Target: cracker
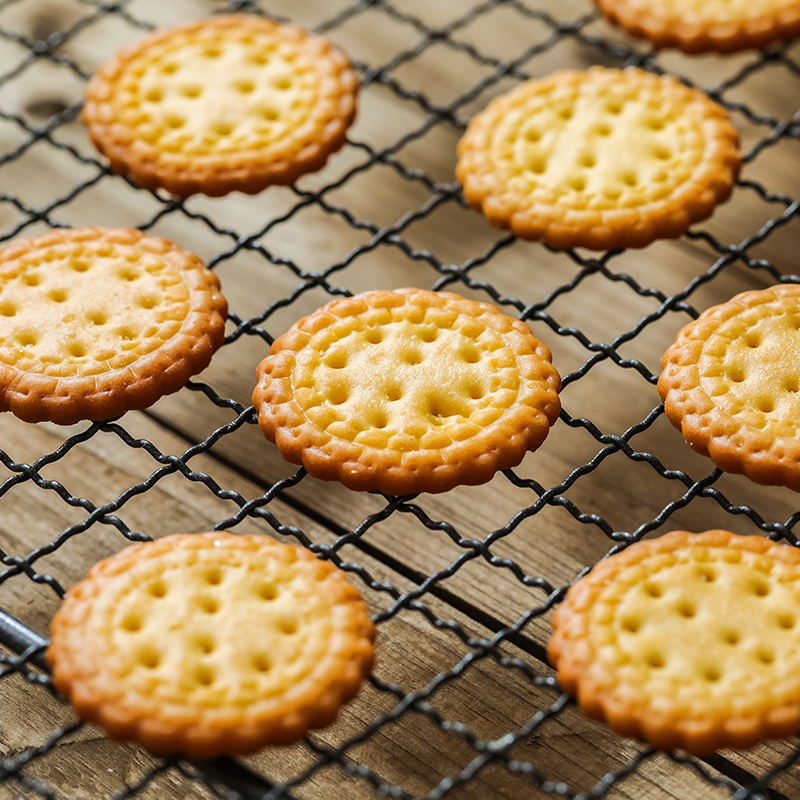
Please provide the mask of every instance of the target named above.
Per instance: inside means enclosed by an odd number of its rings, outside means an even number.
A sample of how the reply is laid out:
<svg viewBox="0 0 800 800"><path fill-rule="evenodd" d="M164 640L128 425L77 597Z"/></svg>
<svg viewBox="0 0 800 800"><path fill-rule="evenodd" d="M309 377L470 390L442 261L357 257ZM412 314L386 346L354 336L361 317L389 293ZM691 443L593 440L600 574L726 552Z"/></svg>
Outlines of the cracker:
<svg viewBox="0 0 800 800"><path fill-rule="evenodd" d="M451 293L405 289L371 292L331 302L299 322L272 344L271 355L260 363L253 398L262 431L289 463L302 464L313 477L340 481L349 488L397 494L446 491L460 484L478 484L490 480L495 472L518 465L527 451L539 448L559 413L560 378L551 364L550 350L533 336L528 326L501 313L495 306L468 300Z"/></svg>
<svg viewBox="0 0 800 800"><path fill-rule="evenodd" d="M216 275L205 267L201 259L164 239L146 236L139 230L94 228L58 229L31 239L19 239L0 251L0 412L9 410L27 422L47 420L61 424L113 418L129 410L147 408L163 395L179 390L191 376L202 371L223 342L227 307Z"/></svg>
<svg viewBox="0 0 800 800"><path fill-rule="evenodd" d="M800 422L800 287L786 284L740 294L724 304L708 309L696 320L683 328L662 358L663 370L657 385L668 417L694 450L711 458L715 465L726 472L741 473L759 484L782 485L800 492L800 442L797 437Z"/></svg>
<svg viewBox="0 0 800 800"><path fill-rule="evenodd" d="M334 720L342 704L353 698L372 667L374 628L360 593L348 583L344 573L301 547L280 544L264 536L241 536L218 533L170 535L157 541L132 546L92 567L86 579L70 590L52 623L48 656L57 690L72 704L80 718L100 725L112 739L135 742L158 754L181 753L194 758L253 753L265 745L287 745Z"/></svg>
<svg viewBox="0 0 800 800"><path fill-rule="evenodd" d="M739 139L726 111L701 92L686 87L673 78L654 75L635 68L619 70L594 67L586 71L562 71L545 78L527 81L508 94L499 97L471 121L458 146L457 174L467 200L493 224L526 239L540 240L553 248L585 247L597 250L645 246L656 239L681 236L692 223L710 216L715 206L728 198L740 169Z"/></svg>
<svg viewBox="0 0 800 800"><path fill-rule="evenodd" d="M633 36L646 39L656 48L676 48L691 54L711 52L730 53L753 48L762 48L775 42L794 38L800 34L800 0L672 0L594 0L604 17Z"/></svg>
<svg viewBox="0 0 800 800"><path fill-rule="evenodd" d="M741 536L715 529L698 535L677 530L654 540L640 542L598 564L568 591L566 599L553 616L553 634L547 651L564 691L577 696L582 711L589 717L604 720L620 735L641 738L662 749L680 748L699 756L725 747L748 748L766 739L792 737L800 727L800 550L756 536Z"/></svg>
<svg viewBox="0 0 800 800"><path fill-rule="evenodd" d="M322 168L330 155L344 144L346 130L355 116L358 81L347 59L322 37L254 15L221 15L150 35L142 41L121 51L99 69L87 85L83 117L93 143L109 160L111 169L150 189L162 188L183 197L199 192L214 197L236 190L252 194L274 184L290 185L302 174Z"/></svg>

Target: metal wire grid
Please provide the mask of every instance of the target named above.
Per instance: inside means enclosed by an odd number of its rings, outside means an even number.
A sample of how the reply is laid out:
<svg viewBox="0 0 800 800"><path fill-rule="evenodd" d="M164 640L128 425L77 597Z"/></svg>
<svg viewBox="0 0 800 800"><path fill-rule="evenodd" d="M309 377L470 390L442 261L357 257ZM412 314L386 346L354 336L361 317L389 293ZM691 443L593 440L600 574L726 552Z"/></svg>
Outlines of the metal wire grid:
<svg viewBox="0 0 800 800"><path fill-rule="evenodd" d="M1 449L0 462L13 474L0 485L0 498L29 483L86 513L47 544L19 557L2 552L0 585L21 574L63 597L63 588L53 576L37 570L37 562L94 525L112 526L130 541L149 538L132 530L118 514L133 497L148 491L168 475L179 474L240 507L234 515L218 521L216 529L232 528L247 518L262 520L277 533L292 537L349 572L356 583L388 598L388 607L375 618L379 626L402 613L420 615L434 628L459 638L467 652L461 661L413 694L373 677L371 687L396 705L334 749L312 736L305 742L314 760L288 782L276 784L229 759L194 765L178 759L159 760L114 797L123 798L146 792L163 773L179 780L186 791L199 787L217 797L263 797L272 800L301 795L318 772L333 763L379 796L412 798L403 786L390 782L352 753L392 722L416 714L472 747L471 763L455 774L444 774L425 796L433 800L457 792L491 764L524 778L532 793L572 799L610 795L649 761L668 758L674 770L688 770L735 799L785 797L769 785L800 757L794 746L782 762L757 775L721 755L700 760L641 748L622 768L599 777L592 787L579 794L566 775L543 774L533 762L515 760L513 750L565 711L570 702L542 667L543 649L525 635L525 628L560 601L566 588L527 573L515 560L495 555L491 547L547 506L563 509L580 523L602 531L612 552L663 526L674 513L697 498L710 498L729 514L747 516L766 536L798 545L794 530L800 511L782 523L767 521L751 506L736 503L713 486L722 475L717 469L701 480L663 465L655 455L635 449L632 439L651 428L664 411L660 405L620 435L606 434L593 421L562 412L560 424L588 431L601 448L560 483L549 488L509 470L508 481L535 494L537 499L481 541L465 539L450 522L433 520L414 499L385 497L385 507L350 530L340 530L332 545L315 544L302 530L282 523L270 509L271 501L304 479L303 469L250 501L188 465L193 456L210 453L222 438L255 421L253 410L220 395L209 385L193 380L187 388L233 414L233 419L177 456L163 453L153 442L132 437L122 421L91 425L31 464L17 463ZM750 252L798 214L799 202L750 180L740 180L738 192L753 192L776 210L767 223L735 244L726 244L697 227L687 237L706 244L717 260L675 295L645 286L613 267L620 251L590 259L574 251L563 254L577 266L577 275L534 304L502 294L479 271L515 240L501 233L489 248L459 265L444 263L434 253L412 247L404 238L405 229L447 203L465 204L456 184L437 182L423 171L405 166L398 152L440 124L464 129L463 109L504 78L530 78L534 59L567 40L592 50L599 60L662 72L658 54L605 39L587 30L596 18L590 10L564 23L537 9L533 0L491 0L471 7L443 27L433 28L402 9L400 0L359 0L316 26L318 32L332 31L368 10L417 32L416 43L380 66L357 62L364 88L377 83L425 113L424 123L382 149L351 139L347 145L368 153L368 160L315 192L293 189L297 200L287 214L266 220L260 229L247 234L218 224L211 216L187 208L184 202L155 192L160 208L141 228L147 231L169 215L187 215L231 242L208 263L212 268L248 249L297 276L297 289L247 319L231 313L234 328L225 341L227 346L248 335L273 340L266 326L275 313L317 287L337 296L350 291L332 282L358 258L381 247L395 248L434 269L433 289L475 290L522 320L544 322L555 337L574 337L588 352L581 367L564 376L564 387L583 378L603 360L636 372L650 385L658 378L639 360L621 357L618 349L668 314L699 315L689 299L734 263L784 282L800 281ZM466 724L444 718L434 705L438 691L487 658L549 694L551 699L523 725L494 740L482 740ZM565 496L570 487L616 453L647 463L663 479L682 483L686 490L652 519L627 532L617 531L602 516L583 510ZM369 550L365 536L373 526L394 514L412 514L423 526L447 535L462 551L446 569L424 576L415 589L405 592L373 576L362 564L342 560L340 550L353 542ZM493 636L475 637L455 621L438 617L430 600L449 596L442 583L476 558L510 573L523 585L541 590L548 597L507 626L482 617ZM65 483L43 477L41 471L101 433L147 453L158 465L149 477L102 506L71 493ZM79 99L38 128L21 116L0 108L0 118L20 129L24 141L0 157L0 167L21 157L35 144L44 143L92 169L93 175L40 208L30 207L12 192L0 193L0 202L14 206L22 217L12 229L2 231L1 242L24 234L35 222L59 227L59 210L100 181L114 180L94 154L59 140L59 129L79 114ZM561 325L549 311L557 299L576 290L590 276L600 276L658 301L659 307L609 343L594 342L578 328ZM370 240L320 271L308 271L288 257L272 254L260 240L309 205L370 234ZM86 81L87 70L59 49L82 31L110 16L144 32L154 26L129 8L133 3L80 0L87 13L71 26L37 41L2 28L2 11L27 0L5 0L0 3L0 37L25 48L19 63L2 65L0 88L44 58ZM389 227L379 226L326 199L336 189L377 164L387 165L405 180L425 186L430 199ZM444 106L393 77L395 70L419 57L438 43L490 69L488 75ZM779 65L800 77L800 68L786 47L755 54L713 88L704 87L710 96L763 131L744 158L747 164L778 143L800 137L797 119L779 120L727 99L729 92L766 65ZM459 31L501 5L547 26L549 35L508 61L499 61L459 38ZM0 786L16 796L58 798L63 794L37 777L36 766L81 724L55 729L44 744L0 761ZM3 622L2 642L17 655L0 656L0 677L20 676L43 691L53 691L41 661L44 642L28 629ZM235 0L214 10L274 13L267 3ZM508 657L501 647L511 641L532 658Z"/></svg>

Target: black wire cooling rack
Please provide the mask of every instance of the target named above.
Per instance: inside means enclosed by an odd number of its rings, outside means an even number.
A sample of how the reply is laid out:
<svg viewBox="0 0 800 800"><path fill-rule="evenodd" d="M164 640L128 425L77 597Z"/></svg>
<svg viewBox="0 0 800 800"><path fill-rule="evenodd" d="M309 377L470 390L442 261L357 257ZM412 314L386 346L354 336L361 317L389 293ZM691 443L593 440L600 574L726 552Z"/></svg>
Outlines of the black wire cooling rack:
<svg viewBox="0 0 800 800"><path fill-rule="evenodd" d="M603 24L584 0L406 3L402 0L217 2L155 5L144 0L0 0L0 243L50 227L108 222L86 214L84 199L110 206L107 219L168 236L172 226L190 225L227 290L242 280L255 305L232 303L230 332L209 373L148 413L69 429L58 438L52 426L17 426L13 446L2 443L0 604L17 614L0 616L0 698L0 797L420 798L581 797L788 799L800 795L792 767L800 754L797 741L701 759L651 750L582 720L546 666L547 615L581 569L541 555L560 530L559 551L582 550L582 566L668 525L731 527L797 545L793 493L760 489L708 467L666 423L654 389L659 365L636 347L656 337L662 351L680 325L743 288L800 280L789 263L799 203L790 196L800 128L795 117L749 98L791 97L800 70L791 45L734 57L690 59L652 51ZM216 529L255 529L299 542L342 567L371 601L379 628L378 671L332 732L313 733L303 744L246 760L161 760L107 741L74 720L52 691L44 660L44 626L73 576L58 559L83 545L96 558L148 535L140 508L167 486L177 487L178 509L160 533L201 524L191 514L201 508ZM243 342L265 348L292 321L333 296L392 284L448 289L491 302L524 320L553 348L564 379L564 411L544 449L561 468L542 475L522 466L497 477L489 490L461 489L487 508L488 527L424 497L350 496L285 467L238 471L236 437L258 432L247 398L228 391L226 368ZM745 140L745 169L731 207L747 205L747 228L721 211L676 243L658 244L637 253L556 252L491 230L465 204L451 171L425 157L432 137L458 138L470 116L492 96L557 65L584 67L596 62L673 73L729 109ZM309 26L346 46L354 30L393 29L403 44L381 58L352 56L362 79L361 116L336 165L294 187L248 199L254 218L228 213L229 201L182 200L143 190L109 173L80 128L81 88L99 61L81 57L110 33L132 40L152 29L196 15L250 11ZM106 453L107 480L95 501L74 467L81 452ZM446 555L410 563L386 545L393 532ZM341 254L329 253L322 230L328 223L346 228L354 243ZM382 221L382 193L401 191L409 200L401 217ZM293 256L296 237L322 235L313 265ZM607 421L601 397L635 415L620 429ZM406 128L382 125L383 101L408 112ZM364 203L344 190L376 174ZM181 423L198 412L215 422L205 431ZM592 316L572 314L589 293L598 298ZM505 25L502 52L480 36ZM19 439L36 439L38 451L21 461ZM57 93L30 79L44 65ZM438 234L445 213L457 222L450 240ZM260 269L266 278L256 291L245 284ZM685 266L676 275L658 267L676 260ZM758 172L778 152L779 168ZM538 540L541 564L525 547ZM597 320L616 321L601 333Z"/></svg>

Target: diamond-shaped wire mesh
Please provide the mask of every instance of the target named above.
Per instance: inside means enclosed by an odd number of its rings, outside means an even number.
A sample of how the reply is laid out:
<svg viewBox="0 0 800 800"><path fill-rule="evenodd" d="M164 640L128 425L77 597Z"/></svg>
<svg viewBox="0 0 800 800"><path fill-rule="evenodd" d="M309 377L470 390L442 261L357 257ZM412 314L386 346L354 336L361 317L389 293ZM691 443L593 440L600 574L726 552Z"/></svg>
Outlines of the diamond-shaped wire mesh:
<svg viewBox="0 0 800 800"><path fill-rule="evenodd" d="M81 579L90 565L133 540L211 528L264 533L303 544L345 569L369 602L379 628L377 673L334 725L294 747L269 750L248 759L195 763L158 759L79 723L53 693L46 673L32 666L42 648L0 655L0 798L234 797L463 798L788 798L800 796L796 740L701 759L650 750L583 719L555 683L545 658L549 613L578 574L606 554L654 531L723 527L799 544L792 530L800 515L790 490L766 489L712 469L667 423L655 389L660 355L684 323L741 290L800 280L793 272L797 236L798 123L793 115L800 78L799 50L791 45L734 56L694 58L652 51L598 20L587 0L325 0L217 1L1 0L0 19L0 243L52 227L97 224L142 228L196 251L218 272L232 310L226 343L203 376L146 412L131 413L114 422L61 428L0 418L2 606L43 636L66 587ZM260 436L249 399L255 367L276 335L333 296L408 285L455 291L494 304L527 322L550 347L564 380L563 413L543 448L485 486L406 498L355 494L292 470ZM453 176L455 145L471 114L527 77L598 63L670 72L729 108L744 140L745 168L733 200L677 242L657 243L639 252L555 252L492 229L466 205ZM262 13L323 32L350 54L361 76L360 112L345 147L321 172L253 197L175 199L112 175L90 145L78 117L84 83L100 62L147 31L223 10Z"/></svg>

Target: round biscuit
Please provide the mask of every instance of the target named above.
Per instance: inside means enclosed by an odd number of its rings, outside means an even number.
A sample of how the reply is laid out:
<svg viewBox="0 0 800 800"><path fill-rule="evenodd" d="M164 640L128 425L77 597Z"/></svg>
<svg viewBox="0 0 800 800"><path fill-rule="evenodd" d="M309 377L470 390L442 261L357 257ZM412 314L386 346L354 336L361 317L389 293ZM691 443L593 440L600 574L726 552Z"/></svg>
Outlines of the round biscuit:
<svg viewBox="0 0 800 800"><path fill-rule="evenodd" d="M633 36L646 39L656 48L676 48L691 54L712 52L731 53L747 49L762 48L779 41L789 40L800 35L800 0L682 0L594 0L604 17Z"/></svg>
<svg viewBox="0 0 800 800"><path fill-rule="evenodd" d="M359 592L349 584L344 573L301 547L280 544L267 537L215 533L171 535L154 542L133 545L93 566L86 579L72 588L52 621L48 658L57 690L73 705L79 717L102 727L111 738L138 743L160 756L178 752L193 758L252 753L266 745L290 745L311 730L332 723L342 705L354 697L373 665L375 629Z"/></svg>
<svg viewBox="0 0 800 800"><path fill-rule="evenodd" d="M139 185L151 189L162 188L182 198L197 192L218 197L235 190L253 194L275 184L290 185L302 174L322 168L330 155L344 144L346 130L355 117L358 82L348 60L325 39L291 25L281 25L258 15L222 15L158 32L125 49L101 66L87 85L83 117L93 144L108 158L112 171L132 177Z"/></svg>
<svg viewBox="0 0 800 800"><path fill-rule="evenodd" d="M494 101L471 121L459 144L456 173L468 202L498 227L511 229L519 238L539 240L556 249L583 247L600 250L646 246L656 239L680 237L692 223L704 219L730 195L740 169L739 139L726 111L700 91L690 89L673 78L655 75L633 68L622 70L594 67L586 71L562 71L545 78L528 81Z"/></svg>
<svg viewBox="0 0 800 800"><path fill-rule="evenodd" d="M526 452L540 447L560 411L560 377L552 365L550 350L533 336L527 324L504 315L496 307L444 292L404 289L393 291L376 291L333 301L299 322L274 342L270 355L259 364L253 400L264 435L276 444L286 461L303 465L312 476L341 482L349 488L400 495L418 492L443 492L461 484L483 484L498 471L519 465Z"/></svg>
<svg viewBox="0 0 800 800"><path fill-rule="evenodd" d="M792 737L800 727L800 550L757 536L741 536L715 529L700 534L676 531L652 540L639 542L601 562L568 590L564 603L555 611L548 656L565 691L576 696L581 709L589 717L606 721L620 735L640 738L661 749L679 748L700 756L726 747L749 748L766 739Z"/></svg>
<svg viewBox="0 0 800 800"><path fill-rule="evenodd" d="M58 229L33 238L15 240L0 251L0 411L10 411L27 422L47 420L61 424L114 418L127 411L149 407L162 396L176 391L210 363L212 355L223 343L227 307L217 276L195 255L162 238L147 236L138 230L94 228Z"/></svg>
<svg viewBox="0 0 800 800"><path fill-rule="evenodd" d="M716 466L727 472L742 473L756 483L786 486L800 492L800 444L798 440L800 413L800 285L784 284L739 294L726 303L709 309L679 332L673 345L664 353L658 387L668 417L694 450L711 458Z"/></svg>

